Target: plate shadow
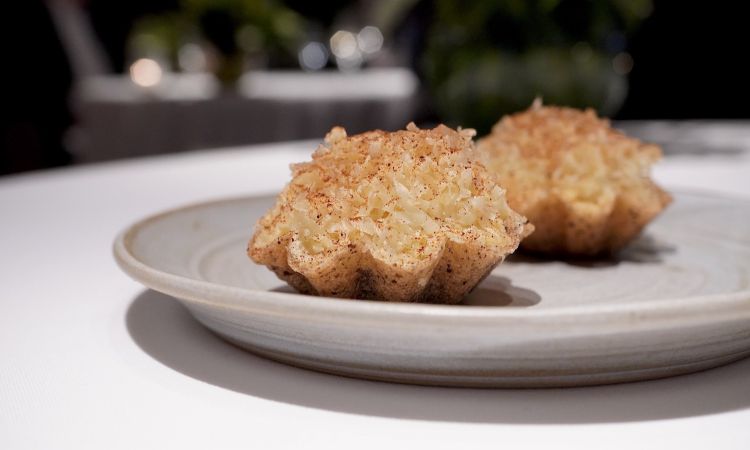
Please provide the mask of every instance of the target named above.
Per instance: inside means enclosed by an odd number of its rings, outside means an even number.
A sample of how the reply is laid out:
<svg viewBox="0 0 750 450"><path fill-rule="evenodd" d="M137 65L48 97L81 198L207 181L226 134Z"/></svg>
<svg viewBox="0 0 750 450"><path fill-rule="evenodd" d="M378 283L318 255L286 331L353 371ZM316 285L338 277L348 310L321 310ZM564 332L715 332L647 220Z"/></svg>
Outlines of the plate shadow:
<svg viewBox="0 0 750 450"><path fill-rule="evenodd" d="M617 266L622 263L647 264L657 264L664 261L664 256L676 252L676 247L668 242L658 239L651 234L645 233L640 235L632 242L615 254L608 255L588 256L554 255L550 255L528 252L521 250L508 256L506 261L524 263L546 263L558 261L568 265L586 268L597 268Z"/></svg>
<svg viewBox="0 0 750 450"><path fill-rule="evenodd" d="M243 394L301 406L362 415L436 421L518 424L573 424L641 421L697 416L750 408L750 392L747 381L750 377L750 358L729 365L695 374L645 382L582 388L513 390L428 387L375 382L324 374L288 366L258 357L224 341L198 323L176 299L148 289L135 298L128 309L125 320L130 336L142 350L164 365L186 376Z"/></svg>
<svg viewBox="0 0 750 450"><path fill-rule="evenodd" d="M531 307L541 302L541 296L535 291L518 286L513 285L510 279L495 274L491 274L484 280L460 302L460 306L481 306L504 307ZM285 284L271 289L269 291L303 295L290 286Z"/></svg>

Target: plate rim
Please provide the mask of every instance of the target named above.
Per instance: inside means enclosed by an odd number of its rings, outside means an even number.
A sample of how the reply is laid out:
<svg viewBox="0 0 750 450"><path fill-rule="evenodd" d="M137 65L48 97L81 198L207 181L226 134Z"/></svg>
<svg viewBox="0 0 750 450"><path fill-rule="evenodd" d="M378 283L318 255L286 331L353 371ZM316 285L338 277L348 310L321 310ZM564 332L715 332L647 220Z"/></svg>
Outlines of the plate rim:
<svg viewBox="0 0 750 450"><path fill-rule="evenodd" d="M405 303L344 299L235 287L166 272L150 266L137 258L130 248L133 239L141 229L162 218L193 209L199 209L220 204L274 198L274 193L260 193L252 195L226 197L190 203L151 214L132 223L117 234L112 246L113 256L118 265L127 275L149 288L176 297L180 300L221 308L255 312L282 311L286 316L295 311L307 317L311 314L325 321L350 320L381 323L380 317L387 316L389 321L413 324L413 319L427 317L442 322L446 319L456 325L485 323L492 326L516 327L533 327L553 323L557 326L566 324L573 327L599 325L606 327L608 332L613 332L616 325L630 331L639 326L658 325L662 329L671 322L682 328L686 322L697 324L728 320L750 319L750 289L736 292L639 301L625 304L587 304L539 309L484 306L471 308L452 305ZM670 192L678 196L695 196L720 200L738 201L750 205L750 200L741 197L678 190ZM205 297L219 297L232 300L233 306L208 300ZM253 225L248 223L248 240Z"/></svg>

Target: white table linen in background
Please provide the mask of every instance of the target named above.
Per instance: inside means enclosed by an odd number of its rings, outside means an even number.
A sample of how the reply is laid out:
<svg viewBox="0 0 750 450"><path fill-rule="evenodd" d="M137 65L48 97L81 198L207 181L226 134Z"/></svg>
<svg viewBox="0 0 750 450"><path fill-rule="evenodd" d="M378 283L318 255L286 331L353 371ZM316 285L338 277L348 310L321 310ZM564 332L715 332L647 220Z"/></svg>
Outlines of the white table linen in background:
<svg viewBox="0 0 750 450"><path fill-rule="evenodd" d="M117 232L136 219L167 208L208 199L277 191L288 178L288 163L307 158L315 142L297 142L147 158L0 178L0 449L45 448L64 449L171 448L340 449L455 448L698 449L750 449L750 359L698 374L654 381L603 387L557 390L484 390L433 388L362 381L315 373L268 361L224 343L197 324L173 299L147 290L121 273L111 257L111 243ZM688 187L750 198L750 152L672 155L656 168L656 178L667 187Z"/></svg>
<svg viewBox="0 0 750 450"><path fill-rule="evenodd" d="M377 128L390 130L403 128L414 116L418 103L418 80L410 70L398 68L367 69L351 74L338 72L264 71L249 72L239 80L235 89L222 91L216 79L206 74L166 74L161 83L150 88L139 87L125 76L99 76L82 79L78 84L73 95L72 104L78 122L69 135L69 145L78 162L92 162L127 157L151 155L202 148L321 137L334 125L344 126L351 133Z"/></svg>

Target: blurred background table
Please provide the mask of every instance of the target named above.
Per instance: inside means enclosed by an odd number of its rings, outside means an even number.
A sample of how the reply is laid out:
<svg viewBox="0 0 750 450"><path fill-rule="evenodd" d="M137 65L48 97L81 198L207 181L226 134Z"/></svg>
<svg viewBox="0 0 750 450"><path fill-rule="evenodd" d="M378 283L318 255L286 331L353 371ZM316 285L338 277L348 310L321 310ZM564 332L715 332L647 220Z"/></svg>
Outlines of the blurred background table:
<svg viewBox="0 0 750 450"><path fill-rule="evenodd" d="M352 133L374 128L397 129L412 121L421 127L438 123L475 128L482 136L501 116L525 109L539 96L546 104L592 109L615 120L692 119L748 119L747 69L744 64L745 20L739 5L696 2L691 4L642 0L631 2L587 2L564 0L532 2L413 0L341 0L313 3L300 0L45 0L14 3L3 16L6 33L0 44L8 64L0 125L0 175L77 164L214 147L310 138L319 140L332 125L343 125ZM693 121L680 125L666 124L686 137ZM699 132L689 136L688 145L699 139L698 150L704 149Z"/></svg>
<svg viewBox="0 0 750 450"><path fill-rule="evenodd" d="M73 96L74 108L79 122L71 131L71 150L80 163L214 147L295 139L321 139L333 125L344 126L350 134L375 128L396 129L404 127L414 115L417 103L418 80L410 70L397 68L374 69L353 73L330 72L306 73L299 71L264 71L250 72L242 76L235 87L225 90L213 76L206 74L173 74L151 88L140 87L124 76L102 76L90 77L80 82Z"/></svg>
<svg viewBox="0 0 750 450"><path fill-rule="evenodd" d="M307 159L316 141L303 141L189 152L39 172L0 178L0 269L0 448L157 448L262 448L348 449L419 448L441 449L502 447L601 449L679 448L684 450L713 448L746 450L750 441L750 359L698 374L640 383L577 389L520 390L486 390L422 387L363 381L316 373L268 361L229 345L201 327L176 301L147 289L126 277L116 266L110 253L113 237L130 222L163 209L208 199L278 191L288 178L288 163ZM750 199L750 139L740 125L716 123L687 126L659 123L641 123L662 144L713 136L725 151L699 151L698 146L688 146L689 153L668 145L668 154L655 170L656 179L670 189L696 189Z"/></svg>

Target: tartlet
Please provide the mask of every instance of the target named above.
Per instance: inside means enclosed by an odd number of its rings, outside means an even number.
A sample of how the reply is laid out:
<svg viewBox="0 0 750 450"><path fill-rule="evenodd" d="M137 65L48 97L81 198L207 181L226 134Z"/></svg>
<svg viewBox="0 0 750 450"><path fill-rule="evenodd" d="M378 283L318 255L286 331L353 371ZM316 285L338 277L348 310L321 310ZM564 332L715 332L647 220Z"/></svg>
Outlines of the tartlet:
<svg viewBox="0 0 750 450"><path fill-rule="evenodd" d="M253 261L267 266L280 278L302 293L326 296L408 302L457 303L507 255L515 250L521 240L531 229L525 218L508 207L504 191L473 155L473 130L454 130L442 125L430 130L421 130L412 123L404 130L394 132L374 131L348 137L344 128L334 127L313 154L310 162L292 165L292 180L281 192L274 207L259 220L248 246L248 254Z"/></svg>
<svg viewBox="0 0 750 450"><path fill-rule="evenodd" d="M612 128L608 120L599 118L594 111L544 106L537 99L529 110L505 117L493 127L492 132L477 143L477 155L507 191L509 205L528 218L535 228L534 233L522 242L522 249L540 253L583 256L590 256L615 253L630 241L671 202L671 196L650 180L650 167L662 157L659 146L643 143Z"/></svg>

